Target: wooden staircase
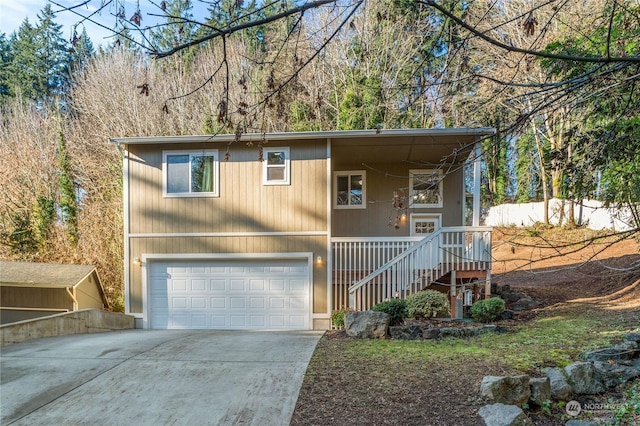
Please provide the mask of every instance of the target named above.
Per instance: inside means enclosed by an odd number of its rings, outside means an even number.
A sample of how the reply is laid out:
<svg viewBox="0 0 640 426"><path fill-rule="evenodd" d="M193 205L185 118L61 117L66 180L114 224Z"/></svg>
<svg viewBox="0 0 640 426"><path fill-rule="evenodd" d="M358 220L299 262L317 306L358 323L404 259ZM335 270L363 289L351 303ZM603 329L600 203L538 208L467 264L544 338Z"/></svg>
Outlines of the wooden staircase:
<svg viewBox="0 0 640 426"><path fill-rule="evenodd" d="M333 269L332 279L334 283L342 283L338 286L334 285L334 309L348 306L355 310L367 310L380 302L394 298L405 298L409 295L439 282L446 276L451 283L449 292L455 304L457 280L474 278L482 279L490 285L491 251L491 228L483 227L454 227L441 229L413 243L410 247L395 252L393 257L376 267L367 269L351 268ZM336 259L334 263L346 265L350 263ZM374 267L376 262L370 262Z"/></svg>

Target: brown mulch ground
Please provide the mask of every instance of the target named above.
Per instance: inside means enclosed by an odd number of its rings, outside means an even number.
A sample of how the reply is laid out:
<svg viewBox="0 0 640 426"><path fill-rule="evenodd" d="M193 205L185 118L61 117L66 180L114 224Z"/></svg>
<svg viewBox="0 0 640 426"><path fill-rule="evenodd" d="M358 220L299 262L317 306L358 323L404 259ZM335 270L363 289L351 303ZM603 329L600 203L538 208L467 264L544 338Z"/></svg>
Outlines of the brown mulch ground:
<svg viewBox="0 0 640 426"><path fill-rule="evenodd" d="M384 366L367 356L359 356L351 350L355 342L343 332L330 331L320 340L306 374L291 423L298 425L478 425L482 423L476 412L486 403L479 397L479 387L483 376L511 374L503 366L480 359L461 358L453 354L447 362L428 360L410 363L385 359ZM592 309L594 305L615 311L629 312L629 323L637 322L640 311L640 268L630 271L624 269L640 262L637 241L627 240L613 245L594 256L594 248L590 246L561 257L550 257L544 261L530 262L536 259L547 257L554 250L525 247L519 243L530 244L527 238L512 238L509 233L497 231L494 235L494 256L493 281L499 285L508 284L525 292L541 303L541 309L520 313L514 322L521 324L531 320L542 310L569 306L573 309ZM532 411L527 413L535 425L563 425L566 420L547 416L541 411Z"/></svg>

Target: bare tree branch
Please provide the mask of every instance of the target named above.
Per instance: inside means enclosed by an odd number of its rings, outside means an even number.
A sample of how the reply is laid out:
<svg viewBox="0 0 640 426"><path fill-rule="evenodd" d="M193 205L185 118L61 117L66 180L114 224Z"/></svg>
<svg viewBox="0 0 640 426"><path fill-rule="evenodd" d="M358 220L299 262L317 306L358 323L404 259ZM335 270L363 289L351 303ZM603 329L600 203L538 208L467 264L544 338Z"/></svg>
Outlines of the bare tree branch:
<svg viewBox="0 0 640 426"><path fill-rule="evenodd" d="M417 2L436 9L445 16L476 36L491 44L507 51L525 54L551 59L555 59L565 61L581 62L588 63L611 63L615 62L632 63L640 63L640 56L611 57L587 56L553 54L545 51L525 49L503 43L487 35L473 26L468 24L440 5L433 0L417 0Z"/></svg>

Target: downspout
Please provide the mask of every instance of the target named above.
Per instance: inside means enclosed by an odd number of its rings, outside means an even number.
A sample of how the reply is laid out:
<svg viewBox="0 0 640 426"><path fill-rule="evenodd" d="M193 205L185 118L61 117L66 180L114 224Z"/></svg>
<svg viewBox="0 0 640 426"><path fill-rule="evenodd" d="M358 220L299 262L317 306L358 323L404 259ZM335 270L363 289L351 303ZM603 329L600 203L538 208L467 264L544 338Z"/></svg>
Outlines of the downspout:
<svg viewBox="0 0 640 426"><path fill-rule="evenodd" d="M66 290L69 295L73 301L73 311L79 310L78 309L78 302L75 296L73 291L71 289L74 287L65 287Z"/></svg>

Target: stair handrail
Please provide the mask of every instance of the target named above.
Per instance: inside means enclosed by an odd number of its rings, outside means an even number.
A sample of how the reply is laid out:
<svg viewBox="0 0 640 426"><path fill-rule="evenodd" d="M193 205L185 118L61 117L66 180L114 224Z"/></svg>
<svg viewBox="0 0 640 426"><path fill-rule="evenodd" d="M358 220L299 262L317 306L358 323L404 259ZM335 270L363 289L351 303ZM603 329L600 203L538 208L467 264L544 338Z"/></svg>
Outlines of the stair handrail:
<svg viewBox="0 0 640 426"><path fill-rule="evenodd" d="M364 277L349 287L349 294L351 295L360 288L362 287L374 277L388 270L395 264L399 262L428 243L429 243L441 234L443 228L441 228L428 235L412 246L388 261L388 262L381 266L377 269Z"/></svg>
<svg viewBox="0 0 640 426"><path fill-rule="evenodd" d="M361 288L377 276L388 270L398 263L437 238L444 232L454 232L458 231L463 232L483 232L492 230L492 227L464 226L458 226L454 227L443 227L428 235L412 246L396 256L383 265L350 286L348 291L350 300L354 296L355 292ZM437 266L441 261L439 252L438 255L438 261L436 261L436 265L430 265L431 268Z"/></svg>

